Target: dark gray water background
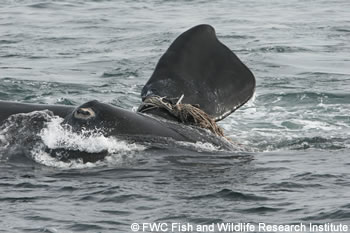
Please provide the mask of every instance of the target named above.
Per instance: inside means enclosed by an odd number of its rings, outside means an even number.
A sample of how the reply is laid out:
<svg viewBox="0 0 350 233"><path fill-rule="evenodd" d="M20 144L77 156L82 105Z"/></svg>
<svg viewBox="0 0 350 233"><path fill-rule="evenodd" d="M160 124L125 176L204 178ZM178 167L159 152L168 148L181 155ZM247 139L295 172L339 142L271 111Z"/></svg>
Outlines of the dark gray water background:
<svg viewBox="0 0 350 233"><path fill-rule="evenodd" d="M103 163L80 167L15 160L0 162L0 232L129 232L132 222L175 222L201 224L224 222L241 222L287 224L302 222L324 223L328 222L350 224L350 176L349 172L350 128L350 2L346 0L326 1L321 0L261 1L163 1L159 0L137 1L56 1L16 0L0 2L0 99L20 102L76 105L95 99L131 110L139 105L141 88L150 76L160 56L180 33L195 25L205 23L213 25L220 40L235 52L257 77L256 97L221 123L228 135L242 145L243 151L224 153L208 150L204 152L175 148L166 150L126 150L118 157ZM112 145L118 148L126 145Z"/></svg>

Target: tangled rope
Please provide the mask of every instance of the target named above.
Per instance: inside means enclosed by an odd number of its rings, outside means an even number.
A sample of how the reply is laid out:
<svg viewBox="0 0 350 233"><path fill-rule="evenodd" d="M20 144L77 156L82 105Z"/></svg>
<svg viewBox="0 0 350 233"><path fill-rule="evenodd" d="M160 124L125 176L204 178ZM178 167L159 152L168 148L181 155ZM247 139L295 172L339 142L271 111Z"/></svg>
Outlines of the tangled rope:
<svg viewBox="0 0 350 233"><path fill-rule="evenodd" d="M213 133L219 136L225 137L223 131L210 116L198 107L194 105L188 104L182 104L183 94L176 104L174 104L169 100L164 97L154 96L148 97L140 106L138 111L143 113L156 108L164 109L177 119L182 123L197 126L209 130Z"/></svg>

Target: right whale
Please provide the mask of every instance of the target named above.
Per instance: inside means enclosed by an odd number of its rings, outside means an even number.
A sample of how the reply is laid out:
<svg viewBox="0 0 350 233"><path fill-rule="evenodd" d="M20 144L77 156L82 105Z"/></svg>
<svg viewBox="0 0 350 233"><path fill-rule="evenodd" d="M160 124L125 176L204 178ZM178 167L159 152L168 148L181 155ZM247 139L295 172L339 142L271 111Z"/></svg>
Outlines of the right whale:
<svg viewBox="0 0 350 233"><path fill-rule="evenodd" d="M63 124L68 125L75 131L103 129L104 136L112 136L137 142L160 142L167 143L169 138L174 141L197 142L208 142L223 149L232 149L230 141L226 139L216 125L215 121L220 121L245 103L253 96L255 88L255 79L252 73L231 50L221 43L217 38L213 27L209 25L198 25L181 34L171 45L160 59L152 75L142 90L141 95L143 101L137 112L132 112L107 104L96 101L90 101L78 107L57 105L41 105L17 103L0 101L0 123L11 115L47 109L64 119ZM80 158L85 162L93 162L104 158L106 153L88 155L87 152L69 151L65 159ZM202 129L202 122L210 124L209 130ZM56 151L48 149L54 157Z"/></svg>

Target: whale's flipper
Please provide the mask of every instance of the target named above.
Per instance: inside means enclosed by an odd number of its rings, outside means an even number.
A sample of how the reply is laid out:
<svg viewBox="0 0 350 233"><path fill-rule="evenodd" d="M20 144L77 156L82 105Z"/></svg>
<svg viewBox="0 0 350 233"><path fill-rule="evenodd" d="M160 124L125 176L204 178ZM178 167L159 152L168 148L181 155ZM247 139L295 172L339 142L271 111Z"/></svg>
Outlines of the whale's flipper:
<svg viewBox="0 0 350 233"><path fill-rule="evenodd" d="M217 121L221 120L248 101L253 95L255 88L255 79L252 73L239 59L232 51L217 39L214 28L209 25L198 25L181 34L171 45L159 61L154 72L151 77L143 88L141 93L143 101L148 96L154 95L171 98L179 98L184 93L184 98L181 102L197 105Z"/></svg>

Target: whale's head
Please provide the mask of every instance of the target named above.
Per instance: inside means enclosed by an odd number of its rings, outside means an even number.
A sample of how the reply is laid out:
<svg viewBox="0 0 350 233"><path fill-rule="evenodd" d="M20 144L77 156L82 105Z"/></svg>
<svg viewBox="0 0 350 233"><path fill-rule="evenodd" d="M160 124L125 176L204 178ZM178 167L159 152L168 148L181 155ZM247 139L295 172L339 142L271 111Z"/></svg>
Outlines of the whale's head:
<svg viewBox="0 0 350 233"><path fill-rule="evenodd" d="M105 132L109 132L113 129L122 128L123 122L125 121L123 112L125 112L125 110L118 108L108 104L102 103L96 100L94 100L83 104L75 109L70 114L66 116L63 123L71 126L74 131L87 130L101 130Z"/></svg>

